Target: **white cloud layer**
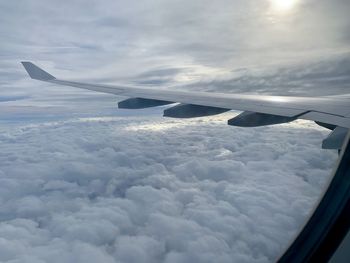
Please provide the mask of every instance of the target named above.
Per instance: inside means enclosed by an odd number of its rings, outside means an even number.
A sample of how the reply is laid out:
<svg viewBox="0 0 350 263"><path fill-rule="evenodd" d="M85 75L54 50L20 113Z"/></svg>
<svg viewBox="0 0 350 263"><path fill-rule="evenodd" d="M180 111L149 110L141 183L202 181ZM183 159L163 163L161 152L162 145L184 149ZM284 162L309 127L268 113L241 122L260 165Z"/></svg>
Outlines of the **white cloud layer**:
<svg viewBox="0 0 350 263"><path fill-rule="evenodd" d="M229 113L217 117L185 121L160 118L150 114L147 121L137 117L88 118L33 124L16 124L1 126L0 145L0 262L240 262L269 262L275 260L303 224L327 182L337 154L320 149L320 143L326 132L307 122L299 121L293 124L252 129L228 127L224 121L234 113Z"/></svg>

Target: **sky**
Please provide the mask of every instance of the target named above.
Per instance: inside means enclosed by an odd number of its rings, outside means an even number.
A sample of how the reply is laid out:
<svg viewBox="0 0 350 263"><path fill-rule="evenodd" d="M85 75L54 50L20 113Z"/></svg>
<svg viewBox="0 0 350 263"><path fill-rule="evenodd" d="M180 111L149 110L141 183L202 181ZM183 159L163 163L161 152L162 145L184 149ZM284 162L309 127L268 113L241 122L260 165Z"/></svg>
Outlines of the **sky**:
<svg viewBox="0 0 350 263"><path fill-rule="evenodd" d="M0 1L0 262L211 262L270 262L276 260L300 229L326 186L337 157L335 152L319 148L328 131L308 121L297 121L290 124L248 129L227 126L226 121L239 113L233 111L218 116L185 120L162 118L162 112L166 107L133 111L117 110L118 97L38 82L29 79L19 61L32 61L57 77L101 83L112 83L173 89L265 94L316 96L350 93L350 2L345 0L298 0L164 1L156 0L134 1L43 1Z"/></svg>

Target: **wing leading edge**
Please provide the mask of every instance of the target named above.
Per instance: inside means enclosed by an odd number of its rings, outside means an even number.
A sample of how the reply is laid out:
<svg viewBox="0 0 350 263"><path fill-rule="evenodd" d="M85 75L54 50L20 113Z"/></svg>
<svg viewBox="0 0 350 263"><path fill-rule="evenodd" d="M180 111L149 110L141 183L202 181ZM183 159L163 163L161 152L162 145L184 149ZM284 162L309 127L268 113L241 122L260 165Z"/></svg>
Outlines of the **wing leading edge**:
<svg viewBox="0 0 350 263"><path fill-rule="evenodd" d="M137 109L165 105L173 103L182 103L165 110L164 116L179 118L184 118L205 116L217 114L230 110L239 110L244 112L227 122L230 125L248 127L268 125L288 122L298 119L303 119L310 120L330 126L334 129L338 126L347 130L350 128L350 102L349 98L337 97L307 97L277 96L222 93L194 92L175 90L134 87L130 86L93 84L63 80L58 79L30 62L21 62L32 79L49 82L55 84L69 86L122 96L131 97L119 103L119 108L124 108ZM340 145L339 140L345 139L337 133L338 142L332 145Z"/></svg>

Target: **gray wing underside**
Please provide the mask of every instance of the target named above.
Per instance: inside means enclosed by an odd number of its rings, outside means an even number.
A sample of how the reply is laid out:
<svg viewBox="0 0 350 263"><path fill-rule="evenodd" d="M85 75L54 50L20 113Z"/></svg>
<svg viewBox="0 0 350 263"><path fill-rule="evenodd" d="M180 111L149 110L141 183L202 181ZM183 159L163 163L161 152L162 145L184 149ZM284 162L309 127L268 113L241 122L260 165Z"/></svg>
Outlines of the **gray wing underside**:
<svg viewBox="0 0 350 263"><path fill-rule="evenodd" d="M21 62L31 78L56 84L75 87L105 93L128 97L132 98L119 103L120 108L142 108L173 103L182 103L165 111L163 115L171 117L194 117L210 115L221 113L228 110L237 110L245 112L235 119L231 119L228 124L238 126L243 126L247 127L281 123L299 119L311 120L323 125L322 126L341 129L350 129L350 102L349 98L340 96L326 97L304 97L282 96L253 95L243 94L196 92L165 89L145 88L139 87L112 85L106 85L76 82L57 79L51 75L30 62Z"/></svg>

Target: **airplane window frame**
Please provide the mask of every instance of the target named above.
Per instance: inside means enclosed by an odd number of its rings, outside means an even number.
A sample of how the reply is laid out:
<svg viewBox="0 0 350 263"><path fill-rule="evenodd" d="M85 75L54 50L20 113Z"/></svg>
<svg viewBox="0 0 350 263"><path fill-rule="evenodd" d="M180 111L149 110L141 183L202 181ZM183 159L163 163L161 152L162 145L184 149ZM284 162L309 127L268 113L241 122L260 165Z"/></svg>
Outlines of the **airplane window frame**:
<svg viewBox="0 0 350 263"><path fill-rule="evenodd" d="M348 132L347 137L343 145L343 149L340 155L337 166L334 171L333 176L329 185L314 212L304 227L296 238L278 261L279 263L290 262L298 263L301 262L328 262L338 248L349 231L350 225L350 139L350 132Z"/></svg>

